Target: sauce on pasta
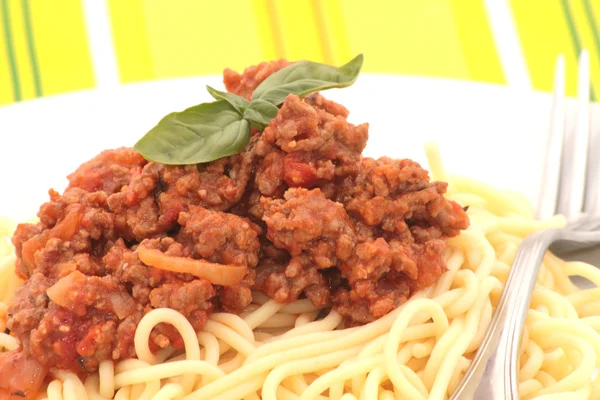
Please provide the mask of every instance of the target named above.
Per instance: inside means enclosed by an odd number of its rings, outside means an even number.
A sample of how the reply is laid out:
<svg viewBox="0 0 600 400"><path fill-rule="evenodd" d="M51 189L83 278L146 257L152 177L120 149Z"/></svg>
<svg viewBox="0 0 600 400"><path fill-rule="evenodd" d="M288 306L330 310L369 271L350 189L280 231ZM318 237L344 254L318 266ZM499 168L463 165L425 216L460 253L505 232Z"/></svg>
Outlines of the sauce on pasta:
<svg viewBox="0 0 600 400"><path fill-rule="evenodd" d="M107 363L137 358L149 364L163 351L185 349L189 358L199 359L182 330L187 329L189 336L212 327L210 316L215 313L242 314L253 302L253 292L262 293L282 305L304 300L321 310L334 310L348 327L366 324L389 314L417 292L434 284L446 269L444 257L447 241L469 226L468 216L459 204L444 197L448 183L431 181L428 172L413 160L373 159L361 156L368 137L368 124L355 126L347 121L348 110L316 93L306 97L289 94L264 130L255 129L246 148L237 154L201 164L169 165L148 161L130 147L104 151L68 176L69 184L63 194L50 189L50 200L40 207L37 223L18 224L12 238L16 255L15 272L24 282L15 293L6 310L6 326L11 337L17 338L18 348L0 355L0 378L0 387L13 396L34 398L54 370L68 371L64 377L87 377ZM271 62L249 68L241 75L225 72L225 84L231 93L251 99L254 88L289 63ZM152 314L179 320L161 321L145 332L139 325ZM193 389L195 376L185 374L180 382L185 393Z"/></svg>

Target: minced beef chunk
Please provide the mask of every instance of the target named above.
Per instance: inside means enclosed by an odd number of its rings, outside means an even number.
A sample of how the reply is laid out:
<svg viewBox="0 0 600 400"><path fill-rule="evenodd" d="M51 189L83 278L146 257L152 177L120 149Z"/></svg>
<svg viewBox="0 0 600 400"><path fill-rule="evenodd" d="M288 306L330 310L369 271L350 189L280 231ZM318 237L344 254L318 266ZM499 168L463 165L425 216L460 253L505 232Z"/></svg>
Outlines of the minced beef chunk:
<svg viewBox="0 0 600 400"><path fill-rule="evenodd" d="M351 221L341 204L328 200L319 189L310 190L298 188L292 188L286 191L284 198L275 200L263 198L265 212L263 218L267 226L267 237L277 248L284 249L292 256L284 270L274 272L272 277L267 277L262 285L268 293L272 293L280 301L295 301L303 291L309 297L319 298L318 304L323 305L329 301L328 291L321 288L326 288L326 281L317 270L331 267L351 258L356 238ZM327 293L324 297L321 293Z"/></svg>
<svg viewBox="0 0 600 400"><path fill-rule="evenodd" d="M242 96L249 100L250 100L253 92L262 82L272 74L291 64L289 61L281 59L275 61L267 62L263 62L257 65L246 68L244 72L240 74L228 68L224 69L224 78L223 80L227 91Z"/></svg>
<svg viewBox="0 0 600 400"><path fill-rule="evenodd" d="M38 214L40 222L36 224L19 224L13 238L17 254L17 274L25 279L38 272L50 277L58 277L77 269L91 275L103 275L103 269L98 257L116 238L114 230L114 217L107 209L105 191L87 192L79 188L66 189L63 196L52 190L50 192L50 201L42 205Z"/></svg>
<svg viewBox="0 0 600 400"><path fill-rule="evenodd" d="M282 167L283 180L291 187L311 188L319 181L330 181L336 177L349 175L357 172L362 151L366 145L368 134L368 124L355 126L347 121L344 116L329 113L326 108L320 108L314 106L292 94L285 99L278 114L265 129L261 136L261 140L286 153Z"/></svg>
<svg viewBox="0 0 600 400"><path fill-rule="evenodd" d="M348 109L315 93L303 98L290 94L280 106L278 114L261 133L255 129L248 145L241 153L204 164L179 166L148 162L128 147L103 152L69 175L69 185L62 194L50 189L50 200L40 207L38 224L19 224L13 238L17 256L16 273L26 281L9 307L7 326L22 345L19 351L0 358L0 377L10 365L29 365L45 374L52 367L66 368L82 374L95 371L102 360L119 360L135 356L133 339L138 322L149 310L165 307L179 311L199 331L213 311L240 312L252 301L251 289L261 291L281 303L306 297L319 306L331 306L345 317L348 325L367 323L385 315L409 299L413 292L434 284L445 269L443 254L447 240L469 226L468 218L460 205L445 198L446 182L430 182L427 171L412 160L376 159L362 157L368 136L368 125L348 123ZM226 69L223 79L228 90L247 99L268 76L291 64L283 59L247 68L241 75ZM199 268L224 267L238 277L229 285L217 284L207 278L169 270L172 262ZM170 346L181 349L183 340L173 326L160 323L151 333L149 343L153 351Z"/></svg>
<svg viewBox="0 0 600 400"><path fill-rule="evenodd" d="M194 258L199 258L218 263L248 267L248 271L245 277L239 284L232 286L223 286L219 290L220 305L223 310L229 312L240 312L252 301L251 288L254 283L255 273L253 269L257 265L260 246L258 235L261 231L260 227L248 220L233 214L218 212L212 212L202 207L190 206L190 212L180 214L179 221L181 228L177 236L178 240L183 243L188 243L188 247L194 250Z"/></svg>
<svg viewBox="0 0 600 400"><path fill-rule="evenodd" d="M129 148L120 148L120 149L104 151L93 159L83 164L73 173L68 176L69 183L69 188L77 187L83 189L88 192L102 191L109 194L117 192L124 186L130 182L132 176L138 173L147 162L140 154Z"/></svg>
<svg viewBox="0 0 600 400"><path fill-rule="evenodd" d="M298 187L307 189L319 187L328 198L334 197L332 189L337 181L356 174L360 165L361 155L368 139L368 124L354 125L346 120L347 110L342 106L324 99L318 94L314 94L303 100L294 95L289 95L281 106L280 111L260 135L257 135L252 147L255 165L255 174L247 188L242 210L234 212L250 216L257 222L261 220L264 210L260 202L260 197L282 198L288 188Z"/></svg>
<svg viewBox="0 0 600 400"><path fill-rule="evenodd" d="M351 221L342 205L327 199L319 189L310 190L297 188L292 188L285 192L284 199L271 200L263 198L265 212L263 218L267 225L267 238L278 248L287 250L293 258L303 259L303 263L307 263L321 269L330 267L347 260L351 257L356 237Z"/></svg>
<svg viewBox="0 0 600 400"><path fill-rule="evenodd" d="M133 337L137 323L141 317L139 306L129 295L115 277L109 276L102 277L88 276L78 271L74 271L58 280L50 279L39 273L34 274L17 292L8 322L8 326L13 334L19 337L24 350L44 365L85 372L94 371L102 360L111 359L114 351L121 351L120 358L126 358L135 356L133 349ZM118 341L117 330L122 321L134 318L136 322Z"/></svg>
<svg viewBox="0 0 600 400"><path fill-rule="evenodd" d="M130 184L108 198L109 209L115 214L115 227L119 235L127 240L139 242L146 238L153 237L167 233L177 226L177 220L181 212L187 211L190 204L203 206L215 210L225 211L240 202L253 171L255 162L254 145L257 139L252 139L244 152L206 164L180 166L164 165L150 162L132 179Z"/></svg>

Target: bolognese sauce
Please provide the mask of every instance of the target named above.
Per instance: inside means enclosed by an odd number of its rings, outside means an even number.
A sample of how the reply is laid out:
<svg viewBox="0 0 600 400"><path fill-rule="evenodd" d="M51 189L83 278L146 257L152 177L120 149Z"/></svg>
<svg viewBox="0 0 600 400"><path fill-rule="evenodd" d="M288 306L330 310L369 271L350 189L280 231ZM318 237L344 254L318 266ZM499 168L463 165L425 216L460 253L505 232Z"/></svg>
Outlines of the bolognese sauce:
<svg viewBox="0 0 600 400"><path fill-rule="evenodd" d="M430 182L428 173L416 161L385 158L373 159L361 156L368 137L368 124L354 125L347 121L348 110L316 93L302 99L292 93L284 101L277 114L263 131L255 130L244 152L204 164L180 166L149 162L130 148L104 151L69 175L69 186L62 194L50 189L50 200L40 207L38 224L19 224L13 238L17 256L16 273L26 281L9 307L7 326L20 343L18 351L0 354L1 383L28 396L35 394L50 368L57 367L84 374L96 371L100 362L135 357L133 338L139 320L152 309L166 307L175 309L187 318L195 329L201 330L212 311L241 312L252 301L252 290L261 291L281 303L307 298L320 307L332 307L345 317L346 326L372 322L407 301L414 292L434 284L445 269L443 254L447 240L469 226L468 216L458 204L445 198L446 183ZM272 73L290 64L282 60L251 67L241 74L226 69L224 78L227 89L250 100L254 89ZM161 323L151 332L150 349L184 346L175 328ZM184 265L186 273L169 270L169 264ZM13 377L26 370L24 379Z"/></svg>

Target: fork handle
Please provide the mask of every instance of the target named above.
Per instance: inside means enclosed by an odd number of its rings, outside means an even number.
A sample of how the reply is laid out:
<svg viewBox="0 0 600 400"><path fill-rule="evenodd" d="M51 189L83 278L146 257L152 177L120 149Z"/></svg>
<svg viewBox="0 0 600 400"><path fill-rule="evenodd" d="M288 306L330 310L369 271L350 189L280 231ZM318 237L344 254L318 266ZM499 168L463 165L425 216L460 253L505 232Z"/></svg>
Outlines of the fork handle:
<svg viewBox="0 0 600 400"><path fill-rule="evenodd" d="M538 273L545 253L550 244L562 235L562 229L556 229L537 232L524 239L516 255L497 308L486 334L472 362L463 379L452 396L452 400L464 399L483 400L518 400L518 367L519 349L526 318Z"/></svg>

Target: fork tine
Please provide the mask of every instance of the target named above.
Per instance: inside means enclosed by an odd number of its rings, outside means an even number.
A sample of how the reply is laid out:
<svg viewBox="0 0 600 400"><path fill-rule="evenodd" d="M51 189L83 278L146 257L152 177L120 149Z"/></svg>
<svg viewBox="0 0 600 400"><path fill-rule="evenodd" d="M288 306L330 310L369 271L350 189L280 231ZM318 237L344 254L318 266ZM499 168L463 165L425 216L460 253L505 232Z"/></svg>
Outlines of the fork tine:
<svg viewBox="0 0 600 400"><path fill-rule="evenodd" d="M562 54L557 57L555 70L551 113L550 128L546 148L542 181L540 192L538 199L537 216L540 219L547 219L554 215L556 211L558 189L560 174L560 166L565 126L565 62Z"/></svg>
<svg viewBox="0 0 600 400"><path fill-rule="evenodd" d="M589 56L587 51L583 50L580 61L581 74L586 82L578 82L586 87L579 87L580 93L578 100L578 128L587 133L589 142L587 155L588 159L585 187L585 198L583 212L592 214L600 210L600 194L597 192L600 191L600 159L594 156L595 151L600 145L600 132L592 133L590 126L590 100L589 96L590 86L590 73Z"/></svg>
<svg viewBox="0 0 600 400"><path fill-rule="evenodd" d="M589 132L589 113L584 110L589 107L589 57L587 51L583 50L580 55L578 70L578 109L574 129L567 130L565 137L561 170L561 177L558 195L558 213L565 215L571 221L580 214L583 206L585 178L587 163Z"/></svg>

